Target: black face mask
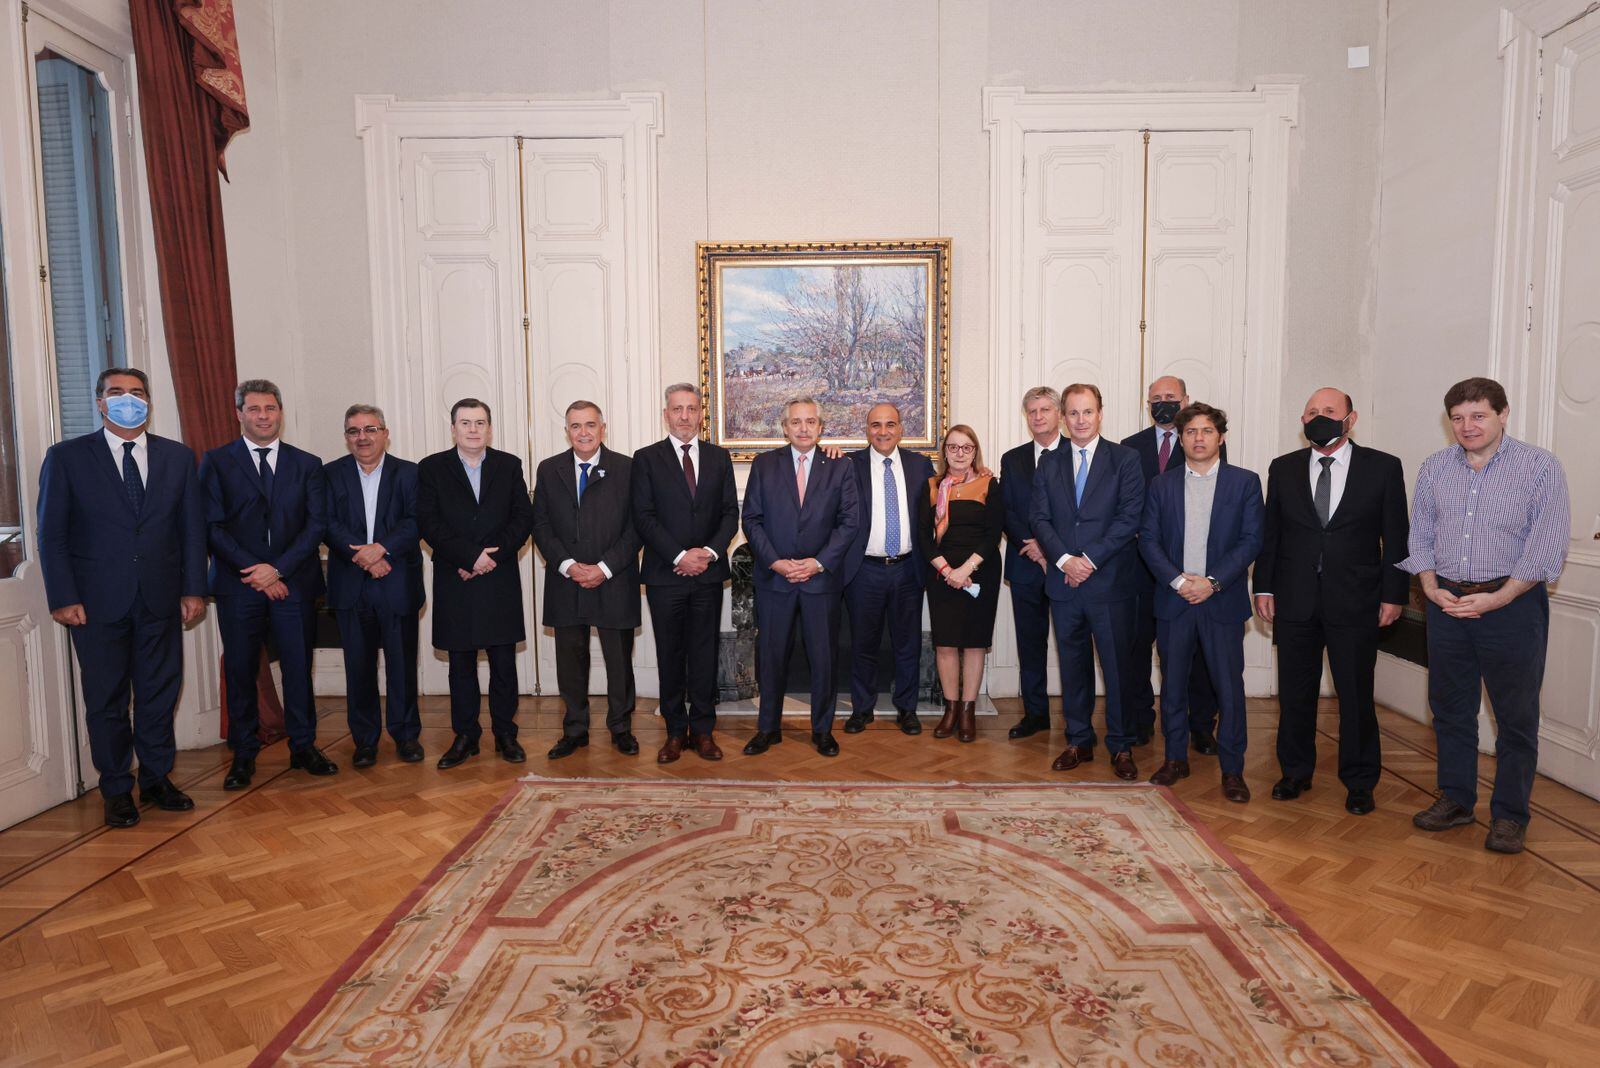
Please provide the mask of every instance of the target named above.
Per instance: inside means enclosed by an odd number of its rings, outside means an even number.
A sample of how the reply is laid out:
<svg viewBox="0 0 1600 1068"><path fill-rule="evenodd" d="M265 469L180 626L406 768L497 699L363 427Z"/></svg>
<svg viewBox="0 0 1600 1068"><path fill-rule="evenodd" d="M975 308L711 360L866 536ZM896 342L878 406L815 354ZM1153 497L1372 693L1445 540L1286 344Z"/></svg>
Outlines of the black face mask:
<svg viewBox="0 0 1600 1068"><path fill-rule="evenodd" d="M1168 426L1172 424L1181 407L1179 401L1164 400L1150 402L1149 409L1153 420L1158 424Z"/></svg>
<svg viewBox="0 0 1600 1068"><path fill-rule="evenodd" d="M1345 434L1344 420L1320 415L1303 424L1303 432L1308 440L1318 447L1325 448Z"/></svg>

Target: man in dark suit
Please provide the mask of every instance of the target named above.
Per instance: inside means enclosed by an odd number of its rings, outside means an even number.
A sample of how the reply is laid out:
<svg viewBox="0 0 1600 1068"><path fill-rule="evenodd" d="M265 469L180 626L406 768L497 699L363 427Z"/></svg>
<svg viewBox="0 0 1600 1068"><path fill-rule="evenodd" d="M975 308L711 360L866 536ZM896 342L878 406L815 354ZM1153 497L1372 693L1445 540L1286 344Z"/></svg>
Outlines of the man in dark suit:
<svg viewBox="0 0 1600 1068"><path fill-rule="evenodd" d="M1138 598L1135 611L1135 633L1125 675L1124 705L1140 746L1148 743L1153 734L1156 720L1154 691L1152 687L1152 652L1156 639L1156 621L1154 609L1155 581L1141 557L1137 575ZM1147 391L1148 409L1153 424L1121 441L1138 452L1146 486L1158 475L1183 464L1183 451L1173 422L1178 412L1191 403L1184 380L1174 376L1162 376L1151 383ZM1190 668L1188 700L1191 748L1204 755L1216 755L1217 698L1199 649ZM1228 462L1225 444L1220 451L1221 462Z"/></svg>
<svg viewBox="0 0 1600 1068"><path fill-rule="evenodd" d="M856 535L859 511L854 467L844 461L829 461L816 446L824 425L820 408L812 397L798 397L785 403L781 423L788 444L760 455L751 465L743 507L744 530L755 556L754 580L758 633L757 668L760 703L757 731L744 748L745 755L758 755L780 742L784 682L795 615L800 615L811 675L811 729L813 743L822 756L836 756L840 748L831 730L836 700L833 663L844 563Z"/></svg>
<svg viewBox="0 0 1600 1068"><path fill-rule="evenodd" d="M1006 452L1002 457L1000 487L1005 506L1006 555L1004 575L1009 584L1019 670L1019 688L1024 711L1021 720L1007 731L1011 740L1029 737L1050 728L1047 661L1051 603L1044 590L1051 565L1031 528L1032 488L1037 467L1062 443L1060 396L1051 386L1035 386L1024 394L1022 405L1031 440Z"/></svg>
<svg viewBox="0 0 1600 1068"><path fill-rule="evenodd" d="M336 774L338 767L315 746L316 717L311 674L317 598L325 591L319 548L324 538L326 497L321 460L280 440L283 418L281 391L269 380L246 380L235 389L235 406L243 437L205 453L199 477L206 496L209 544L213 558L210 585L217 607L228 708L229 743L234 755L223 788L234 791L250 785L260 744L258 734L257 676L267 635L271 632L282 672L285 722L290 748L290 766L317 776Z"/></svg>
<svg viewBox="0 0 1600 1068"><path fill-rule="evenodd" d="M408 764L422 761L417 674L419 615L423 602L423 581L419 534L416 520L417 464L388 454L389 434L381 409L357 403L346 410L343 434L349 454L323 467L327 493L328 603L338 621L343 652L348 720L355 746L351 765L361 768L375 764L381 728L386 724L399 758ZM386 686L385 716L380 719L377 669L380 649L384 657Z"/></svg>
<svg viewBox="0 0 1600 1068"><path fill-rule="evenodd" d="M492 448L492 415L488 404L475 398L464 398L451 407L452 448L428 456L418 464L418 529L433 551L433 646L448 653L453 742L436 764L441 769L453 768L478 752L481 733L477 653L484 650L490 666L489 707L496 752L509 763L525 761L514 718L519 695L515 645L526 638L518 556L532 529L533 511L519 458Z"/></svg>
<svg viewBox="0 0 1600 1068"><path fill-rule="evenodd" d="M1202 403L1193 403L1175 417L1186 462L1168 470L1150 483L1138 545L1157 583L1155 608L1162 669L1162 721L1166 759L1149 781L1166 787L1189 775L1188 675L1198 645L1217 688L1220 710L1218 734L1222 789L1225 799L1244 804L1251 796L1243 775L1247 730L1243 676L1243 640L1251 611L1247 574L1262 545L1263 505L1259 478L1256 473L1221 462L1220 449L1228 428L1225 412Z"/></svg>
<svg viewBox="0 0 1600 1068"><path fill-rule="evenodd" d="M892 698L900 731L911 736L922 733L916 710L920 662L924 564L917 550L915 528L918 494L925 494L934 469L925 455L898 448L903 432L900 414L894 404L876 404L868 413L866 432L870 447L847 454L856 479L859 520L855 537L844 564L844 598L851 617L851 685L852 711L844 728L845 733L859 733L874 719L877 694L877 670L881 633L887 623L895 661Z"/></svg>
<svg viewBox="0 0 1600 1068"><path fill-rule="evenodd" d="M1138 775L1131 753L1133 734L1122 712L1122 673L1132 635L1136 568L1134 538L1139 528L1144 484L1135 452L1100 437L1103 404L1099 388L1091 384L1073 384L1060 394L1068 441L1065 448L1047 456L1034 475L1029 521L1037 544L1051 564L1045 583L1057 635L1067 746L1052 764L1053 770L1069 770L1093 759L1095 735L1091 722L1095 696L1094 659L1097 653L1105 686L1106 743L1116 777L1130 781Z"/></svg>
<svg viewBox="0 0 1600 1068"><path fill-rule="evenodd" d="M607 673L607 726L615 749L627 756L637 755L640 747L630 727L636 698L632 658L634 631L640 624L638 556L640 543L632 524L630 486L631 458L603 447L606 425L599 405L580 399L566 409L566 434L571 448L541 462L537 470L534 500L533 538L546 563L542 625L554 629L558 688L565 706L563 733L547 755L557 760L588 744L589 725L590 627L597 631Z"/></svg>
<svg viewBox="0 0 1600 1068"><path fill-rule="evenodd" d="M663 416L669 431L667 438L635 452L631 481L632 518L644 550L641 574L649 604L659 672L660 706L668 737L656 756L659 764L673 763L689 747L705 760L721 760L722 752L714 739L723 585L729 578L728 547L737 530L739 507L731 457L725 449L699 438L703 408L697 388L687 382L666 387Z"/></svg>
<svg viewBox="0 0 1600 1068"><path fill-rule="evenodd" d="M183 677L182 628L203 614L205 582L205 511L192 452L183 444L148 433L150 402L148 378L142 370L112 367L99 375L95 389L104 429L51 446L46 455L39 482L38 539L41 565L51 617L69 628L79 665L92 760L97 772L107 826L132 827L141 818L133 799L132 758L137 755L141 799L173 812L193 809L193 803L169 778L176 750L173 717Z"/></svg>
<svg viewBox="0 0 1600 1068"><path fill-rule="evenodd" d="M1406 558L1409 524L1403 470L1397 457L1355 444L1349 436L1358 418L1348 394L1327 387L1312 394L1301 417L1302 430L1312 446L1278 457L1269 468L1262 549L1253 573L1257 614L1272 624L1278 655L1279 726L1276 746L1282 777L1271 793L1276 800L1292 800L1310 787L1315 764L1315 732L1323 653L1326 648L1339 703L1339 778L1347 789L1346 810L1361 816L1373 811L1381 757L1374 698L1374 676L1380 629L1396 622L1408 597L1408 577L1397 565Z"/></svg>

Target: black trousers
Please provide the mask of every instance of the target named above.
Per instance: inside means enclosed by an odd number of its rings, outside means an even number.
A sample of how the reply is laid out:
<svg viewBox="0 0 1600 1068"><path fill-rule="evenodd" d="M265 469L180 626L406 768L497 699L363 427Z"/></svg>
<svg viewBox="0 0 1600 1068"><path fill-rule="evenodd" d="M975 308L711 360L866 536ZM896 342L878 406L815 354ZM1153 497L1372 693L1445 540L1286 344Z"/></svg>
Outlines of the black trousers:
<svg viewBox="0 0 1600 1068"><path fill-rule="evenodd" d="M416 740L420 735L417 671L419 617L416 612L398 614L376 604L379 598L372 582L363 583L357 608L336 610L343 651L347 696L347 714L353 741L357 747L376 747L383 725L396 742ZM378 680L378 660L380 649L383 653L387 699L380 719Z"/></svg>
<svg viewBox="0 0 1600 1068"><path fill-rule="evenodd" d="M590 625L554 626L558 689L565 707L562 732L568 736L584 735L589 732ZM632 629L596 627L607 672L607 728L614 735L630 731L635 699L635 681L632 662L634 634Z"/></svg>
<svg viewBox="0 0 1600 1068"><path fill-rule="evenodd" d="M1308 621L1291 623L1279 618L1273 623L1277 654L1280 715L1276 751L1283 776L1310 780L1316 764L1316 724L1323 652L1326 648L1339 706L1338 778L1349 789L1373 789L1379 778L1381 763L1380 741L1374 701L1374 676L1379 637L1376 614L1367 623L1348 625L1324 623L1319 609Z"/></svg>
<svg viewBox="0 0 1600 1068"><path fill-rule="evenodd" d="M285 725L291 750L305 750L315 745L317 722L311 671L315 624L315 603L305 599L272 600L254 590L244 589L235 594L214 598L223 652L223 668L226 686L230 746L238 757L254 757L260 748L257 676L269 630L275 644L282 677Z"/></svg>
<svg viewBox="0 0 1600 1068"><path fill-rule="evenodd" d="M182 624L178 611L162 617L152 614L137 595L128 615L116 621L98 621L94 618L70 631L79 662L91 755L105 798L128 793L133 789L132 759L137 754L139 783L146 788L170 773L175 755L173 716L182 681Z"/></svg>
<svg viewBox="0 0 1600 1068"><path fill-rule="evenodd" d="M1023 721L1040 724L1048 729L1050 723L1048 684L1048 645L1051 621L1051 609L1043 581L1030 584L1012 583L1010 587L1019 675L1020 696L1023 704ZM1033 566L1030 560L1022 566Z"/></svg>
<svg viewBox="0 0 1600 1068"><path fill-rule="evenodd" d="M714 731L718 690L718 659L723 588L720 583L647 585L646 595L650 610L658 665L660 692L660 711L670 736L708 736Z"/></svg>
<svg viewBox="0 0 1600 1068"><path fill-rule="evenodd" d="M477 671L478 650L450 650L448 654L452 728L455 733L476 742L481 736L480 709L481 695ZM485 649L490 669L489 704L492 731L498 737L512 739L517 738L517 727L514 719L518 698L518 683L514 644L490 646Z"/></svg>

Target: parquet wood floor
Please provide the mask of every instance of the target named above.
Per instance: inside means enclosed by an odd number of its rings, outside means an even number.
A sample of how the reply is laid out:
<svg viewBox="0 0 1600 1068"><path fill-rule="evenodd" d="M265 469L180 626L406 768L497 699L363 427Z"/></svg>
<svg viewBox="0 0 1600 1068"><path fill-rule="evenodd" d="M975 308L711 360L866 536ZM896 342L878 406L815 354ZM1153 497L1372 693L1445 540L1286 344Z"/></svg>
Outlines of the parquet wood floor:
<svg viewBox="0 0 1600 1068"><path fill-rule="evenodd" d="M221 747L182 754L174 777L198 802L195 813L147 812L134 831L105 832L96 794L64 805L0 834L0 1065L245 1064L519 775L862 781L1087 781L1111 778L1104 758L1067 776L1047 770L1060 738L1005 739L1016 706L981 720L977 744L906 737L882 721L860 737L840 736L844 753L831 761L815 755L798 720L783 745L757 759L738 755L754 720L729 717L719 735L728 759L709 765L690 755L663 769L652 760L663 734L653 717L640 717L641 756L624 758L609 747L597 722L591 747L554 764L542 755L560 731L556 701L525 698L520 718L530 758L521 768L501 763L489 751L448 773L432 767L450 737L444 700L424 702L425 765L399 765L386 741L375 769L352 770L340 702L324 700L321 739L343 770L328 780L289 771L282 743L262 753L253 789L234 795L220 790L228 755ZM1465 1065L1594 1065L1600 1058L1600 803L1540 779L1527 855L1507 859L1482 850L1483 824L1432 837L1408 823L1433 784L1431 731L1383 711L1385 766L1375 815L1346 815L1327 743L1314 790L1296 803L1272 802L1274 704L1253 701L1248 777L1257 798L1246 807L1223 802L1211 758L1195 757L1196 775L1175 791L1270 886L1447 1051ZM1154 770L1158 751L1136 750L1143 771ZM1329 705L1322 722L1325 743L1337 723Z"/></svg>

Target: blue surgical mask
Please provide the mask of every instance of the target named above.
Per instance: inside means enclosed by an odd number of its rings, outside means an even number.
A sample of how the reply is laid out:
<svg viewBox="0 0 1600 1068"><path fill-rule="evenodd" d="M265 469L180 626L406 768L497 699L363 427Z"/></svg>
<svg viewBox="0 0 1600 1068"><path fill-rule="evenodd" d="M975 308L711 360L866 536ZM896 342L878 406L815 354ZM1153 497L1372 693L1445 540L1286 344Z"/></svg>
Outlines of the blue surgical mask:
<svg viewBox="0 0 1600 1068"><path fill-rule="evenodd" d="M148 402L134 395L125 393L104 398L107 419L115 425L124 429L135 429L147 423L149 409Z"/></svg>

